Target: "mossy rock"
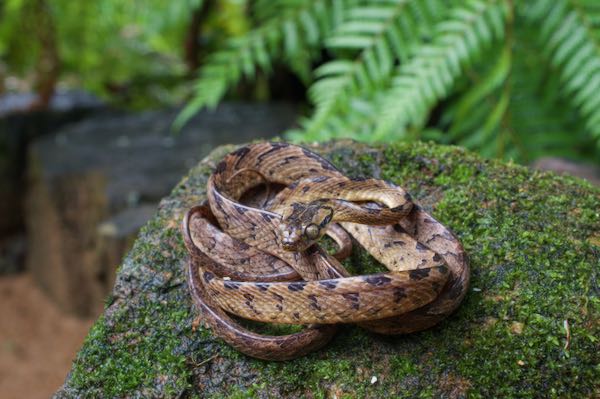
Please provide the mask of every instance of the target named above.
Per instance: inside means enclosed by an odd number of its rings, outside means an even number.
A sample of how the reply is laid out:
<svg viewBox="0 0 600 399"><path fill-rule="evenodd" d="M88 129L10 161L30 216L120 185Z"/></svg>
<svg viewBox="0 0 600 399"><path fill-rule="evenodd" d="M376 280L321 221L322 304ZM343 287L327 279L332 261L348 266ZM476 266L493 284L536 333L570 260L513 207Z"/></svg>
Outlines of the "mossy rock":
<svg viewBox="0 0 600 399"><path fill-rule="evenodd" d="M339 398L378 397L598 397L600 376L599 270L600 266L600 191L581 180L533 171L524 167L485 160L459 148L420 143L373 147L347 142L334 142L314 148L351 176L374 176L402 185L429 211L458 235L469 255L472 272L470 291L456 313L431 330L405 336L381 337L354 326L344 326L328 347L303 358L287 362L270 362L252 359L234 351L200 325L188 293L184 275L186 254L178 228L185 210L204 199L205 184L215 162L234 147L220 147L191 171L161 204L157 216L146 225L120 269L115 287L103 313L91 330L58 397L260 397L335 397ZM371 260L358 250L350 263L369 269Z"/></svg>

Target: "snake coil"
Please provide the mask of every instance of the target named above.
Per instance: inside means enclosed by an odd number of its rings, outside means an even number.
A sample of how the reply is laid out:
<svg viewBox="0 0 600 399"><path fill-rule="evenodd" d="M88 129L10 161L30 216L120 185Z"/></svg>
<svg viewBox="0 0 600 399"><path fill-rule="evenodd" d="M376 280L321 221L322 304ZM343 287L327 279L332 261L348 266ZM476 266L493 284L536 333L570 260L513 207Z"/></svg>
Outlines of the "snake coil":
<svg viewBox="0 0 600 399"><path fill-rule="evenodd" d="M325 345L332 337L339 323L356 323L368 330L383 334L411 333L431 327L454 311L464 297L469 281L469 269L465 253L458 239L444 226L427 213L400 187L377 179L350 179L322 157L302 147L281 143L261 143L242 147L224 157L210 177L207 186L207 202L189 209L182 222L182 234L190 255L187 270L188 283L193 300L214 333L236 349L250 356L270 360L285 360L304 355ZM352 277L339 261L350 254L352 240L358 243L390 271ZM277 336L254 333L236 322L230 315L263 322L307 325L301 332ZM329 255L316 241L325 234L334 239L340 250L334 255ZM268 188L260 201L258 189L264 184Z"/></svg>

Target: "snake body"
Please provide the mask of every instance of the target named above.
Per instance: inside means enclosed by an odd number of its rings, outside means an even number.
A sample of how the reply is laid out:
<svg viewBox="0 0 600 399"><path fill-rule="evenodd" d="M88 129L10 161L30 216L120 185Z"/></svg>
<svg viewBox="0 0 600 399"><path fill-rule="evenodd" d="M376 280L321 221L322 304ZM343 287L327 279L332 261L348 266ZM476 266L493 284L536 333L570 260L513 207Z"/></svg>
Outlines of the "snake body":
<svg viewBox="0 0 600 399"><path fill-rule="evenodd" d="M464 250L456 237L415 203L404 190L390 183L375 179L349 179L327 160L302 147L281 143L261 143L243 147L229 154L218 164L207 185L208 203L192 208L183 220L184 239L191 254L188 272L188 280L193 298L214 331L236 349L255 357L273 360L291 359L319 348L330 340L338 323L356 323L372 331L387 334L407 333L431 327L455 310L464 296L468 285L469 270ZM350 235L390 271L352 277L338 261L349 253ZM281 336L270 336L253 333L232 320L229 314L264 322L308 325L302 332ZM263 200L263 205L242 203L245 195L265 183L269 186L283 187L278 193ZM341 249L332 257L315 243L325 233L335 239Z"/></svg>

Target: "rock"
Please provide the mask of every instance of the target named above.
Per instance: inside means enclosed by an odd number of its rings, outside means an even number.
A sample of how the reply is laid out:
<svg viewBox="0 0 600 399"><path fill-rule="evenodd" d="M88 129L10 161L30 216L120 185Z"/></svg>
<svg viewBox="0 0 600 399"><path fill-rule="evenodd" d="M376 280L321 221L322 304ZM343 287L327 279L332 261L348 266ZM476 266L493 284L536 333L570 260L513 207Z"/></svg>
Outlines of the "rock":
<svg viewBox="0 0 600 399"><path fill-rule="evenodd" d="M198 162L210 149L223 142L242 142L257 138L274 136L292 124L296 114L294 106L282 104L276 105L224 104L215 111L202 113L195 118L178 134L172 134L170 128L177 111L157 111L131 115L99 114L60 130L56 135L42 137L33 143L29 153L28 172L29 190L26 205L27 229L30 251L27 258L27 267L45 292L65 310L83 316L96 315L114 279L114 269L131 243L131 239L144 222L138 219L149 215L143 211L156 206L161 198L167 195L185 171ZM116 235L106 234L108 225L101 225L121 212L131 210L138 220L126 227L123 223L117 227Z"/></svg>
<svg viewBox="0 0 600 399"><path fill-rule="evenodd" d="M97 282L96 298L95 302L101 305L103 300L114 284L116 268L121 262L123 256L131 247L140 229L156 212L156 205L142 205L135 207L126 209L100 224L97 229L97 233L99 237L98 248L98 261L94 264L98 268L95 272L95 277L93 280ZM96 314L101 313L102 309L100 305Z"/></svg>
<svg viewBox="0 0 600 399"><path fill-rule="evenodd" d="M53 98L47 110L29 110L28 106L37 98L34 94L6 94L0 97L0 216L0 236L23 231L24 221L22 205L25 193L25 186L24 171L26 167L26 154L29 143L33 140L47 134L68 123L72 123L102 109L102 104L96 99L90 95L82 92L59 92Z"/></svg>
<svg viewBox="0 0 600 399"><path fill-rule="evenodd" d="M97 255L98 237L96 233L98 225L108 216L108 204L105 193L107 184L105 176L97 172L85 174L64 176L59 179L46 180L41 169L31 166L29 172L32 183L29 190L26 206L28 250L26 261L26 266L42 289L65 311L83 316L91 313L101 305L97 302L95 271L99 269Z"/></svg>
<svg viewBox="0 0 600 399"><path fill-rule="evenodd" d="M76 90L62 90L58 89L52 97L45 112L62 113L73 112L74 110L95 109L102 107L103 103L95 96L87 92ZM17 114L29 114L32 107L38 99L37 93L5 93L0 98L0 117Z"/></svg>
<svg viewBox="0 0 600 399"><path fill-rule="evenodd" d="M0 275L13 274L21 272L23 269L26 247L26 240L24 234L16 234L0 239Z"/></svg>
<svg viewBox="0 0 600 399"><path fill-rule="evenodd" d="M595 238L600 230L600 191L576 179L486 160L458 148L419 143L370 147L349 142L336 142L315 148L351 176L375 176L399 184L460 237L471 259L472 283L464 302L454 315L428 331L406 336L384 337L365 332L356 326L344 326L328 346L303 358L287 362L268 362L251 359L234 351L203 327L189 297L184 276L186 254L178 227L184 211L204 198L207 178L216 161L234 146L220 147L193 169L160 204L158 213L143 229L121 267L104 314L95 322L63 386L54 398L97 397L260 397L467 397L595 397L600 379L598 341L600 334L597 273L600 249ZM356 251L350 261L358 267L374 267L362 251ZM525 326L514 334L516 322Z"/></svg>
<svg viewBox="0 0 600 399"><path fill-rule="evenodd" d="M594 165L576 162L561 158L545 157L535 161L532 166L537 169L552 171L562 174L572 175L589 181L596 186L600 186L600 168Z"/></svg>

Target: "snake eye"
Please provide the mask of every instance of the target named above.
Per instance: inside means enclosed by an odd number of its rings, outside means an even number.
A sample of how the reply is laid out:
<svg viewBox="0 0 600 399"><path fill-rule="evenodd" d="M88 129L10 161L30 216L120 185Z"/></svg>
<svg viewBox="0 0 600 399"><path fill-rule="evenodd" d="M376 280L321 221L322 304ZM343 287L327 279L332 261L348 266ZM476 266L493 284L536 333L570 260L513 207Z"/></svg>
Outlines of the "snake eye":
<svg viewBox="0 0 600 399"><path fill-rule="evenodd" d="M309 224L305 229L304 234L310 239L314 239L318 238L320 231L319 227L315 224Z"/></svg>

